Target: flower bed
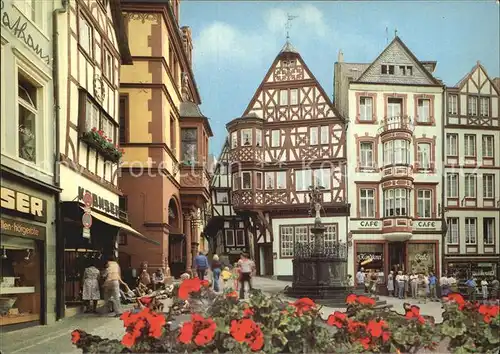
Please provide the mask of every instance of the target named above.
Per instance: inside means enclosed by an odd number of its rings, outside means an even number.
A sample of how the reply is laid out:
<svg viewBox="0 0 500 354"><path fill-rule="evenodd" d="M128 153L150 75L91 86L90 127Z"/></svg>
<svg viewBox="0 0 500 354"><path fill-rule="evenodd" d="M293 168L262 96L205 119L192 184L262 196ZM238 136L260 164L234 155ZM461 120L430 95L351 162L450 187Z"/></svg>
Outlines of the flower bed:
<svg viewBox="0 0 500 354"><path fill-rule="evenodd" d="M442 340L449 339L449 351L459 353L493 353L499 346L500 315L498 305L478 305L467 302L458 294L452 294L444 299L443 323L435 325L433 317L421 315L419 307L405 304L405 316L386 309L376 309L374 300L364 296L350 295L346 298L347 308L346 312L333 312L325 322L318 313L321 307L306 297L291 303L284 301L278 296L268 296L259 291L253 291L248 302L239 301L236 293L228 292L222 295L216 295L202 282L197 279L183 281L176 293L180 301L186 301L192 312L190 319L173 330L170 322L176 314L171 311L167 315L155 313L148 309L133 313L124 313L121 318L126 329L122 341L104 339L75 329L72 334L72 342L86 353L116 353L123 352L146 353L176 353L185 352L208 353L362 353L371 352L394 353L414 353L422 349L434 350Z"/></svg>
<svg viewBox="0 0 500 354"><path fill-rule="evenodd" d="M84 132L82 136L82 140L103 155L104 159L115 163L119 162L124 153L123 149L119 148L118 145L114 145L111 139L106 136L102 130L98 130L94 127L91 131Z"/></svg>

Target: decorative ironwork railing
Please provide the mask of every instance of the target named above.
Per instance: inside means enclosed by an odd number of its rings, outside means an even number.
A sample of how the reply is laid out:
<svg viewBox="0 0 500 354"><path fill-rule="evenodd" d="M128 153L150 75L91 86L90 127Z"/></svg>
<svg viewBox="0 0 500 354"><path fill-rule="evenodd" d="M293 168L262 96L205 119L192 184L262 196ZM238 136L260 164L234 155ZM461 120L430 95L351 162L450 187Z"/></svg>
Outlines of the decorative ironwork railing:
<svg viewBox="0 0 500 354"><path fill-rule="evenodd" d="M326 240L322 246L317 248L314 242L305 243L301 242L296 242L294 245L294 258L297 259L309 258L314 256L317 257L321 257L347 261L348 247L346 243L331 243Z"/></svg>

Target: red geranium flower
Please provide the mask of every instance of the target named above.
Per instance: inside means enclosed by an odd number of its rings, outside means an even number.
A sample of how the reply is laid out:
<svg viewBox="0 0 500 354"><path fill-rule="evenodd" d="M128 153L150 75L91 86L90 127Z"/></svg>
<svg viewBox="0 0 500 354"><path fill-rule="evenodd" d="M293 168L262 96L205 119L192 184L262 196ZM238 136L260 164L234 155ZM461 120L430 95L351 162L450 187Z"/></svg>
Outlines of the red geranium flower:
<svg viewBox="0 0 500 354"><path fill-rule="evenodd" d="M338 328L342 328L346 322L347 318L347 316L346 314L341 312L335 311L334 313L329 316L327 321L328 325L337 327Z"/></svg>
<svg viewBox="0 0 500 354"><path fill-rule="evenodd" d="M353 294L351 294L347 296L346 301L347 304L355 304L357 301L357 295Z"/></svg>
<svg viewBox="0 0 500 354"><path fill-rule="evenodd" d="M80 330L75 330L71 332L72 340L71 338L72 343L76 345L80 340L81 338Z"/></svg>
<svg viewBox="0 0 500 354"><path fill-rule="evenodd" d="M416 319L422 324L426 323L424 317L420 315L420 309L418 306L412 305L407 311L405 315L406 318L409 319Z"/></svg>
<svg viewBox="0 0 500 354"><path fill-rule="evenodd" d="M130 348L135 344L136 339L143 335L159 338L162 333L162 329L166 322L165 317L161 314L154 313L148 308L144 308L143 310L137 313L131 313L130 311L123 313L120 318L124 323L124 327L126 327L126 333L122 339L122 344Z"/></svg>
<svg viewBox="0 0 500 354"><path fill-rule="evenodd" d="M211 342L215 335L216 325L214 321L209 318L207 319L202 316L198 314L193 314L190 322L184 323L182 327L178 338L179 342L185 344L189 344L193 342L198 346L202 346L207 344Z"/></svg>
<svg viewBox="0 0 500 354"><path fill-rule="evenodd" d="M367 329L368 333L373 337L377 338L382 336L382 335L384 331L382 330L388 327L388 326L386 322L382 320L380 321L371 320L368 322Z"/></svg>
<svg viewBox="0 0 500 354"><path fill-rule="evenodd" d="M252 351L256 351L261 350L264 344L264 337L259 325L250 319L243 319L239 320L233 320L231 323L230 334L237 342L242 343L247 343Z"/></svg>
<svg viewBox="0 0 500 354"><path fill-rule="evenodd" d="M296 311L295 310L296 315L301 316L301 315L314 309L316 306L315 302L309 298L303 298L296 300L292 305L295 307Z"/></svg>
<svg viewBox="0 0 500 354"><path fill-rule="evenodd" d="M135 343L136 338L132 333L128 333L128 331L123 337L121 343L125 346L129 348L133 346Z"/></svg>
<svg viewBox="0 0 500 354"><path fill-rule="evenodd" d="M499 315L500 309L499 305L486 305L482 304L484 305L480 305L478 312L482 315L484 316L483 319L485 323L490 323L492 319Z"/></svg>
<svg viewBox="0 0 500 354"><path fill-rule="evenodd" d="M96 132L97 130L96 126L95 128L94 126L92 129L92 132Z"/></svg>
<svg viewBox="0 0 500 354"><path fill-rule="evenodd" d="M352 334L353 333L357 331L358 329L365 328L366 326L364 323L352 320L349 320L348 323L348 332Z"/></svg>
<svg viewBox="0 0 500 354"><path fill-rule="evenodd" d="M179 288L178 294L179 298L183 300L187 300L189 297L189 293L199 292L201 288L201 280L198 278L195 278L191 279L187 279L182 282Z"/></svg>
<svg viewBox="0 0 500 354"><path fill-rule="evenodd" d="M245 304L243 311L243 317L246 318L250 317L254 315L254 312L252 308L250 308L248 304Z"/></svg>
<svg viewBox="0 0 500 354"><path fill-rule="evenodd" d="M357 300L359 304L367 306L375 306L376 302L374 299L366 296L359 296Z"/></svg>
<svg viewBox="0 0 500 354"><path fill-rule="evenodd" d="M234 291L232 292L231 292L227 294L226 295L227 298L237 298L239 297L238 292Z"/></svg>
<svg viewBox="0 0 500 354"><path fill-rule="evenodd" d="M200 282L201 286L206 287L204 288L208 288L210 285L210 284L208 280L201 280Z"/></svg>
<svg viewBox="0 0 500 354"><path fill-rule="evenodd" d="M364 349L369 349L370 347L370 343L371 339L369 337L365 337L358 340L358 342L362 345Z"/></svg>
<svg viewBox="0 0 500 354"><path fill-rule="evenodd" d="M391 333L387 331L384 331L382 334L382 338L383 342L387 342L390 338Z"/></svg>
<svg viewBox="0 0 500 354"><path fill-rule="evenodd" d="M447 301L451 301L457 303L458 306L460 310L462 310L466 304L466 302L461 294L457 293L452 293L445 297L443 298Z"/></svg>

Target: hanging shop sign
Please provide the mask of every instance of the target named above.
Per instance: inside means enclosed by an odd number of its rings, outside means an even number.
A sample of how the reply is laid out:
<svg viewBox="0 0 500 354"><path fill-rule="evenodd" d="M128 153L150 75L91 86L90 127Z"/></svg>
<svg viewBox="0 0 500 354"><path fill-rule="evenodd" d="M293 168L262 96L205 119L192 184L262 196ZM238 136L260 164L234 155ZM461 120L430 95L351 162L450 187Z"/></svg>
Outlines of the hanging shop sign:
<svg viewBox="0 0 500 354"><path fill-rule="evenodd" d="M100 196L82 187L78 187L78 197L79 201L86 203L90 197L86 196L89 194L92 200L91 205L94 208L117 217L119 217L119 206Z"/></svg>
<svg viewBox="0 0 500 354"><path fill-rule="evenodd" d="M84 213L82 217L82 226L83 224L82 235L83 237L89 239L91 235L91 231L90 230L92 225L92 221L91 208L93 204L93 200L92 196L90 192L85 192L83 199L84 205L85 203Z"/></svg>
<svg viewBox="0 0 500 354"><path fill-rule="evenodd" d="M2 213L7 213L12 215L45 223L47 220L47 201L43 199L30 195L28 193L1 186L1 205Z"/></svg>

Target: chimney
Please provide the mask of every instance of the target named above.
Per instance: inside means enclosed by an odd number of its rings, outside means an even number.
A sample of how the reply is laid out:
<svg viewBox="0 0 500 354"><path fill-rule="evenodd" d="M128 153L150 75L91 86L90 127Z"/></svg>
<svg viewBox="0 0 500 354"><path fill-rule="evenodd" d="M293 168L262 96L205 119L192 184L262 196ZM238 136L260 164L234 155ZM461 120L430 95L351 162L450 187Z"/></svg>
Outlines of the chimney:
<svg viewBox="0 0 500 354"><path fill-rule="evenodd" d="M189 62L189 65L192 66L192 52L193 48L192 35L191 28L188 26L182 26L181 29L183 45L183 48L185 52Z"/></svg>
<svg viewBox="0 0 500 354"><path fill-rule="evenodd" d="M342 50L341 49L338 53L338 57L337 62L341 63L344 62L344 58Z"/></svg>

